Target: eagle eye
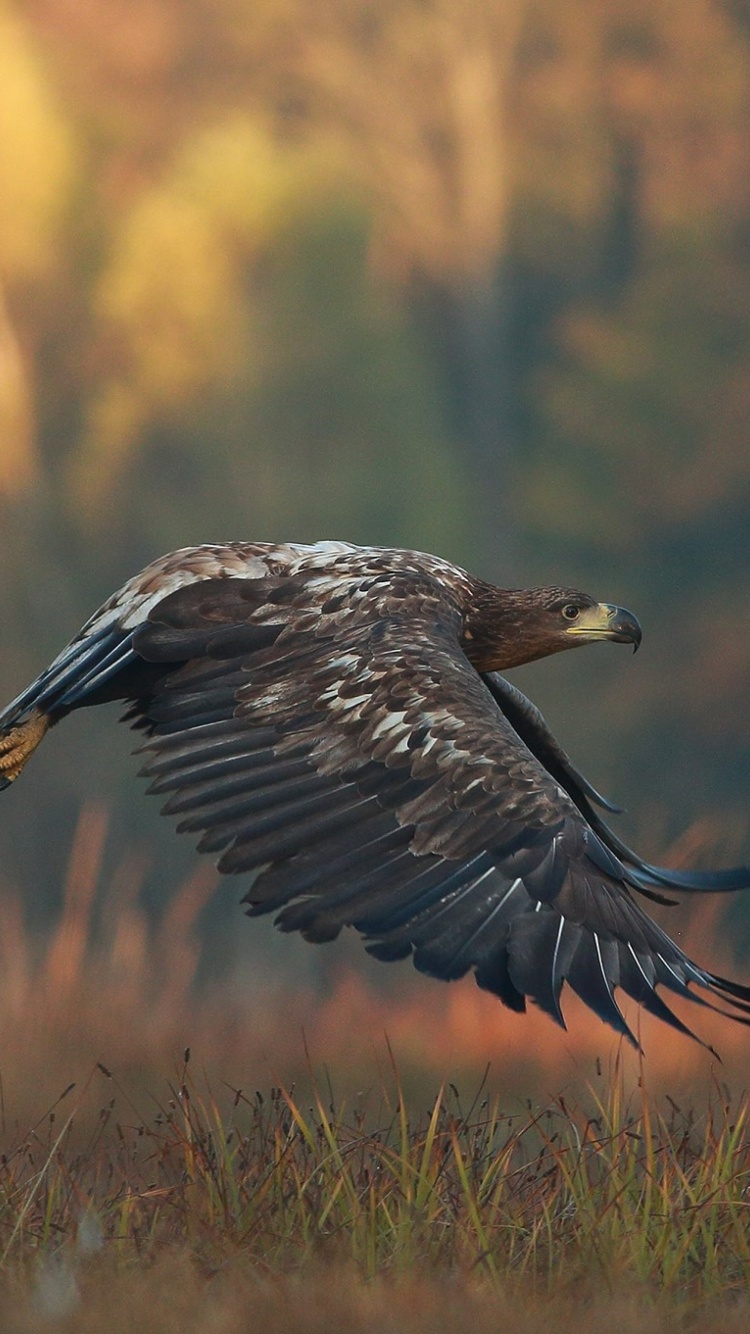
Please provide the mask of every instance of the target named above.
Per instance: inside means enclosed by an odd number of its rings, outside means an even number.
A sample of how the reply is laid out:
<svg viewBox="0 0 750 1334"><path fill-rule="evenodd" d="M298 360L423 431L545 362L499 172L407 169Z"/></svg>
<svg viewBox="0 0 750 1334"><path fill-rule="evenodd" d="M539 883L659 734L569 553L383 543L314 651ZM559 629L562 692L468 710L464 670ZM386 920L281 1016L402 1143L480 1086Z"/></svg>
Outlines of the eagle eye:
<svg viewBox="0 0 750 1334"><path fill-rule="evenodd" d="M562 607L562 614L565 619L569 621L572 621L578 618L581 608L575 604L569 603Z"/></svg>

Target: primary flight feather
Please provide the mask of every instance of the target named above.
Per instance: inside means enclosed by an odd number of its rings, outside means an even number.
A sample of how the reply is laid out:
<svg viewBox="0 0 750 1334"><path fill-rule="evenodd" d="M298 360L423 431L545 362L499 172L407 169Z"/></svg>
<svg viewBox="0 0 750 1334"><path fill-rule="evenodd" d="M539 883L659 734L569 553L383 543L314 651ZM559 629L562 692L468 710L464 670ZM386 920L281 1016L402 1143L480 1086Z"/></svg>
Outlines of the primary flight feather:
<svg viewBox="0 0 750 1334"><path fill-rule="evenodd" d="M656 988L666 989L750 1023L750 990L694 964L640 906L638 895L663 901L664 887L705 893L750 887L750 867L712 872L677 872L647 864L621 842L598 812L617 809L590 786L552 736L539 711L499 672L598 639L639 645L642 632L631 613L567 588L499 589L432 555L327 542L313 545L240 543L184 549L155 561L105 603L47 669L0 716L0 788L14 780L51 725L73 709L113 699L128 700L125 718L144 733L142 772L201 850L218 856L219 871L251 877L245 900L251 915L275 911L277 926L317 942L332 939L348 924L364 935L369 952L386 961L412 956L417 969L448 980L473 970L478 983L515 1010L524 1010L527 996L562 1024L561 993L566 981L601 1018L632 1039L614 995L617 987L679 1031L689 1032Z"/></svg>

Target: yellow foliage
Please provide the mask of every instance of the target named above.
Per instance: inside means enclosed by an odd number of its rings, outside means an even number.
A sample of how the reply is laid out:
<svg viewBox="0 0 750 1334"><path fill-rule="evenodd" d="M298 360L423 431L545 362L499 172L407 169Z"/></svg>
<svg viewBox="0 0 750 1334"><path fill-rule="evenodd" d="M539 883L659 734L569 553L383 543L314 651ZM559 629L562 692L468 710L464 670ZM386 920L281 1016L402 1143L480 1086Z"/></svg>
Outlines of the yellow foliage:
<svg viewBox="0 0 750 1334"><path fill-rule="evenodd" d="M36 480L37 466L33 435L33 410L27 372L20 346L5 306L4 294L0 288L0 442L0 496L19 497Z"/></svg>
<svg viewBox="0 0 750 1334"><path fill-rule="evenodd" d="M301 198L330 184L334 170L324 151L281 148L248 117L234 116L189 141L165 179L138 200L124 222L99 283L95 312L103 327L113 334L119 351L90 410L86 435L72 466L71 481L75 501L91 509L109 486L146 421L178 412L208 392L231 383L240 374L251 375L258 356L252 340L252 310L243 271Z"/></svg>
<svg viewBox="0 0 750 1334"><path fill-rule="evenodd" d="M28 33L7 5L0 5L0 142L0 263L7 278L35 276L51 259L56 226L67 203L75 166L75 153L72 132L59 107L42 62Z"/></svg>
<svg viewBox="0 0 750 1334"><path fill-rule="evenodd" d="M232 347L231 328L239 317L232 281L232 259L216 219L202 202L180 196L167 187L148 196L127 221L120 247L103 278L99 295L99 313L116 327L126 342L131 373L153 406L169 406L190 391L198 392L228 368Z"/></svg>
<svg viewBox="0 0 750 1334"><path fill-rule="evenodd" d="M2 283L0 298L0 496L19 497L38 478L38 467L34 436L33 395L29 359L5 298L19 285L46 278L53 259L58 225L69 196L74 168L74 147L72 135L51 91L43 65L26 30L7 5L0 5L0 272Z"/></svg>

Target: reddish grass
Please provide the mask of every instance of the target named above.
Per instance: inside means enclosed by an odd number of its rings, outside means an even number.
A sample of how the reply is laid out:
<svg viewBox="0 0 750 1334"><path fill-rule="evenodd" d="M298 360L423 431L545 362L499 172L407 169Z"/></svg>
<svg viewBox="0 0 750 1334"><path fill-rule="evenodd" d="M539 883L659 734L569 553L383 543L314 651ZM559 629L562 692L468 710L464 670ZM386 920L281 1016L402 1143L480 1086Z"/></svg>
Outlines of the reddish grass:
<svg viewBox="0 0 750 1334"><path fill-rule="evenodd" d="M152 926L140 900L140 870L127 861L103 890L100 884L107 817L95 807L83 814L74 842L61 918L44 942L29 937L18 893L0 896L0 1050L2 1145L0 1164L0 1332L177 1331L353 1332L493 1331L646 1334L705 1326L736 1334L750 1323L746 1297L750 1226L746 1197L750 1160L742 1107L732 1103L724 1085L745 1086L749 1031L693 1006L682 1011L723 1054L721 1068L701 1046L630 1010L648 1055L645 1063L570 996L567 1035L536 1011L515 1017L467 980L447 987L394 967L380 993L349 968L325 997L295 984L266 996L228 984L198 989L199 915L217 880L204 863L176 893L160 925ZM718 942L718 899L699 901L679 941L717 971L733 971ZM643 1086L667 1092L666 1116ZM193 1049L189 1081L180 1054Z"/></svg>
<svg viewBox="0 0 750 1334"><path fill-rule="evenodd" d="M532 1006L526 1016L513 1015L468 979L448 986L417 976L408 965L382 971L387 988L377 992L351 968L342 969L333 990L323 997L294 983L269 995L220 983L199 991L194 984L202 950L196 920L218 881L214 870L203 862L174 896L159 926L153 927L139 899L140 874L133 862L123 864L104 891L103 929L96 933L93 926L106 834L106 813L95 807L84 812L74 839L62 913L55 932L45 941L32 940L26 930L19 896L8 890L0 898L0 1072L5 1116L20 1124L33 1117L71 1080L80 1080L97 1059L131 1077L162 1075L185 1045L190 1045L212 1077L257 1084L299 1081L308 1065L325 1063L348 1088L381 1079L387 1035L408 1085L461 1077L473 1078L489 1062L491 1088L516 1098L605 1077L620 1044L615 1035L569 993L564 1001L570 1029L566 1034ZM714 1060L707 1051L629 1005L628 1016L644 1045L649 1085L678 1093L707 1087ZM696 1006L682 1005L681 1014L723 1057L717 1076L738 1092L746 1085L750 1037L747 1029ZM688 919L666 920L670 930L681 924L680 944L719 971L737 972L718 939L720 897L697 900ZM638 1056L625 1047L621 1058L631 1086L641 1078ZM239 928L251 935L254 925L238 918Z"/></svg>

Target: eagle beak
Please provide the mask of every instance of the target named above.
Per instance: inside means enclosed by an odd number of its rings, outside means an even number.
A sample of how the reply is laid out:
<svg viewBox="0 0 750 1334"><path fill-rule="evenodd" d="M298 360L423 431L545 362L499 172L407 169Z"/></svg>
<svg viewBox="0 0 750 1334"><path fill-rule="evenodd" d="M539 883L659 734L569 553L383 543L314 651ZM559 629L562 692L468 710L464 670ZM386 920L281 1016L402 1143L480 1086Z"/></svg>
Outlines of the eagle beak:
<svg viewBox="0 0 750 1334"><path fill-rule="evenodd" d="M600 603L582 611L576 621L566 630L569 635L585 637L587 641L606 640L619 643L632 643L636 652L641 642L642 632L638 621L632 613L625 609L611 604Z"/></svg>

